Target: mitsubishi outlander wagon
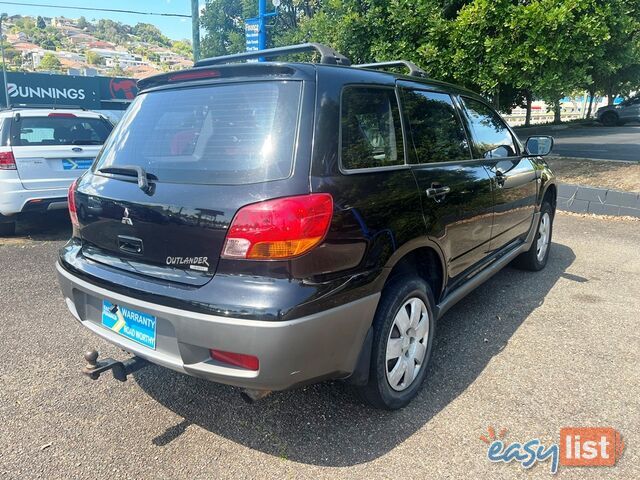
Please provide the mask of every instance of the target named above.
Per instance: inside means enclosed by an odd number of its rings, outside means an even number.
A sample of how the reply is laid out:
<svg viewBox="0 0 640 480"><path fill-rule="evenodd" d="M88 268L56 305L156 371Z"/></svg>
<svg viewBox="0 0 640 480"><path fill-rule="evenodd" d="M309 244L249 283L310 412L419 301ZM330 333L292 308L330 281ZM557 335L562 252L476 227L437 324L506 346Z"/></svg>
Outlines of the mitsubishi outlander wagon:
<svg viewBox="0 0 640 480"><path fill-rule="evenodd" d="M364 400L379 408L398 409L410 403L426 376L438 318L469 292L511 262L535 272L548 262L556 200L556 180L542 158L552 149L552 137L530 137L524 146L487 101L470 91L427 78L419 68L407 61L352 66L347 58L321 44L307 44L202 60L189 70L162 74L139 81L140 92L105 144L93 166L70 187L68 200L74 235L61 250L57 267L63 296L72 315L93 333L132 354L130 361L149 362L205 379L242 388L244 398L256 400L270 393L328 379L341 379L353 384ZM318 63L241 62L259 57L268 59L306 51L316 52ZM107 367L88 355L93 379ZM116 362L126 378L132 364Z"/></svg>

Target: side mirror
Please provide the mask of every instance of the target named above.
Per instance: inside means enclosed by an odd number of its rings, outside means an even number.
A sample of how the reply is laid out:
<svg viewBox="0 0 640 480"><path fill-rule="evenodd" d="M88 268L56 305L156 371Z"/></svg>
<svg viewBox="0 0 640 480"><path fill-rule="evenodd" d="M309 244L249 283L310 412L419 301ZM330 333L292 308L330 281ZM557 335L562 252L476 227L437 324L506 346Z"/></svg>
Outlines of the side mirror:
<svg viewBox="0 0 640 480"><path fill-rule="evenodd" d="M548 155L551 151L553 147L554 141L553 137L549 136L532 136L527 139L525 147L527 154L533 156L544 156Z"/></svg>

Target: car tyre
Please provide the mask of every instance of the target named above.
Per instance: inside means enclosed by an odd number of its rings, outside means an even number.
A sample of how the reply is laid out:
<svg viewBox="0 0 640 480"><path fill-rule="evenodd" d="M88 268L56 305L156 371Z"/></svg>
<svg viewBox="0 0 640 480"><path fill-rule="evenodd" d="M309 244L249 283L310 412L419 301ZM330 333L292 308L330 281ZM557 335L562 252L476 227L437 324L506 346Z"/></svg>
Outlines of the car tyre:
<svg viewBox="0 0 640 480"><path fill-rule="evenodd" d="M401 275L392 279L385 287L373 321L373 340L368 384L357 388L361 398L367 403L377 408L391 410L399 409L407 405L417 394L425 377L430 358L435 330L434 301L430 287L423 279L415 275Z"/></svg>
<svg viewBox="0 0 640 480"><path fill-rule="evenodd" d="M609 112L602 115L601 120L604 126L607 126L612 127L618 125L618 117L617 113Z"/></svg>
<svg viewBox="0 0 640 480"><path fill-rule="evenodd" d="M5 223L0 223L0 236L11 236L15 235L16 226L16 222L7 222Z"/></svg>
<svg viewBox="0 0 640 480"><path fill-rule="evenodd" d="M516 258L514 262L515 266L522 269L532 271L537 271L541 270L546 266L551 248L551 244L553 227L554 211L550 203L546 201L541 205L540 216L536 230L536 234L533 242L529 250Z"/></svg>

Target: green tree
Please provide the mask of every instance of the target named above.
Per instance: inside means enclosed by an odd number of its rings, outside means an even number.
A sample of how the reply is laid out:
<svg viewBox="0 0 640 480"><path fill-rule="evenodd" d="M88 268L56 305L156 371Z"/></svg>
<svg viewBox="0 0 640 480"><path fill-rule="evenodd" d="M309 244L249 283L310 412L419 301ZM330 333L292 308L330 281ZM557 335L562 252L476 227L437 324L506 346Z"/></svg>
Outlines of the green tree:
<svg viewBox="0 0 640 480"><path fill-rule="evenodd" d="M99 39L117 44L123 44L129 41L129 36L132 32L132 28L119 22L108 19L101 19L96 23L94 35Z"/></svg>
<svg viewBox="0 0 640 480"><path fill-rule="evenodd" d="M46 28L46 24L44 20L41 16L38 16L36 22L37 28L41 29L41 30Z"/></svg>
<svg viewBox="0 0 640 480"><path fill-rule="evenodd" d="M602 17L608 31L607 41L596 50L591 58L591 81L584 86L589 92L592 98L597 92L606 95L610 105L617 94L627 95L631 92L640 88L640 5L636 2L625 0L610 0L602 6L603 13Z"/></svg>
<svg viewBox="0 0 640 480"><path fill-rule="evenodd" d="M88 22L84 16L80 16L78 19L76 24L78 28L83 29L88 28L90 27L90 23Z"/></svg>
<svg viewBox="0 0 640 480"><path fill-rule="evenodd" d="M89 28L90 24L91 25L88 21L87 23L87 19L83 17L80 17L76 23L76 26L81 29Z"/></svg>
<svg viewBox="0 0 640 480"><path fill-rule="evenodd" d="M540 98L555 106L555 119L560 120L559 99L585 89L607 93L611 99L617 94L640 88L640 5L637 0L308 0L282 0L278 16L270 21L269 46L312 41L328 44L349 57L354 63L398 59L408 59L423 67L430 77L460 84L488 96L499 109L507 111L517 105L527 106L529 123L532 99ZM207 0L202 21L206 34L203 40L203 52L207 55L221 55L244 51L244 20L256 14L254 1Z"/></svg>
<svg viewBox="0 0 640 480"><path fill-rule="evenodd" d="M21 52L15 49L11 44L5 40L1 42L3 43L5 59L8 70L13 70L18 69L22 67L22 56Z"/></svg>
<svg viewBox="0 0 640 480"><path fill-rule="evenodd" d="M513 67L509 74L511 80L530 95L535 95L554 105L554 122L560 123L560 100L563 96L572 94L590 81L594 59L610 38L605 22L606 12L605 3L598 0L567 0L561 3L554 0L538 0L518 7L510 19L509 28L511 39L503 39L502 51L506 52L505 64Z"/></svg>
<svg viewBox="0 0 640 480"><path fill-rule="evenodd" d="M110 70L109 75L115 77L120 76L124 76L125 72L122 68L117 62Z"/></svg>
<svg viewBox="0 0 640 480"><path fill-rule="evenodd" d="M46 53L41 60L38 66L38 70L53 71L60 71L62 66L60 60L52 53Z"/></svg>
<svg viewBox="0 0 640 480"><path fill-rule="evenodd" d="M167 37L155 26L151 24L145 23L138 23L132 28L132 33L138 37L141 41L158 45L167 46L171 46L171 40Z"/></svg>
<svg viewBox="0 0 640 480"><path fill-rule="evenodd" d="M190 41L186 40L178 40L172 42L171 47L172 51L181 55L188 58L192 57L192 46Z"/></svg>
<svg viewBox="0 0 640 480"><path fill-rule="evenodd" d="M89 50L86 53L86 60L88 64L93 65L100 65L104 63L102 57L97 53L93 51Z"/></svg>
<svg viewBox="0 0 640 480"><path fill-rule="evenodd" d="M255 3L247 0L207 0L201 16L201 24L205 31L201 47L203 56L216 56L245 51L244 20L256 15Z"/></svg>

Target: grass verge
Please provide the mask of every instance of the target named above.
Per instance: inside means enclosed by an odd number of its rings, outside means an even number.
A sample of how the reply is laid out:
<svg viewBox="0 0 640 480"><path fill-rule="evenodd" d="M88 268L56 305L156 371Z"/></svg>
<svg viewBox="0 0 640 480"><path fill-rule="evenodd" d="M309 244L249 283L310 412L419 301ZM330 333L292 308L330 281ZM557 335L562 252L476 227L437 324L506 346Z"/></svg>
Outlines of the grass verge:
<svg viewBox="0 0 640 480"><path fill-rule="evenodd" d="M559 182L632 192L640 192L640 162L607 161L579 159L564 157L546 157L547 162L558 178Z"/></svg>

